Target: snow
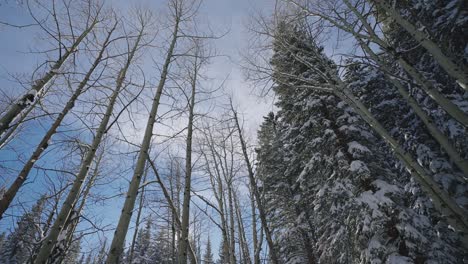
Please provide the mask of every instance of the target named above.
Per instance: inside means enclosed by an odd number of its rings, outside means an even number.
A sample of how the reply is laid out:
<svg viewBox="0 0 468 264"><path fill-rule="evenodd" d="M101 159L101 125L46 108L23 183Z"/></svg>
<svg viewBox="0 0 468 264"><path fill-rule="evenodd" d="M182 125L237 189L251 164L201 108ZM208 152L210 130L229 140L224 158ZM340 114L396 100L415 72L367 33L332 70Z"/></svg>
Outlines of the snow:
<svg viewBox="0 0 468 264"><path fill-rule="evenodd" d="M33 89L32 89L28 91L27 95L31 95L34 96L34 99L37 95L37 91Z"/></svg>
<svg viewBox="0 0 468 264"><path fill-rule="evenodd" d="M393 201L386 194L393 193L397 193L401 191L397 186L393 185L381 180L376 180L371 183L379 189L374 193L370 191L363 192L356 200L362 203L367 205L369 208L373 210L372 215L374 218L382 216L382 212L380 210L381 205L392 205Z"/></svg>
<svg viewBox="0 0 468 264"><path fill-rule="evenodd" d="M352 172L359 172L357 173L364 172L369 171L369 170L365 163L359 160L355 160L351 162L349 170Z"/></svg>
<svg viewBox="0 0 468 264"><path fill-rule="evenodd" d="M386 264L410 264L414 263L411 258L406 257L404 256L396 255L392 255L388 257Z"/></svg>
<svg viewBox="0 0 468 264"><path fill-rule="evenodd" d="M348 152L353 155L353 156L357 154L358 155L364 153L370 153L370 150L366 147L362 145L355 141L353 141L348 143Z"/></svg>

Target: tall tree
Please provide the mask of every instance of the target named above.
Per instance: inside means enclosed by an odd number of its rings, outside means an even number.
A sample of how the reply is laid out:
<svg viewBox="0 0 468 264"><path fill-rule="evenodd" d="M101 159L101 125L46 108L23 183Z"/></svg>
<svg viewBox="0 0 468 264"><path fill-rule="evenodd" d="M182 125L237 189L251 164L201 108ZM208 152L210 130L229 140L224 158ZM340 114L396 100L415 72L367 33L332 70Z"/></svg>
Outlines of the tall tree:
<svg viewBox="0 0 468 264"><path fill-rule="evenodd" d="M206 245L205 252L203 256L203 264L215 264L213 257L213 255L212 250L210 237L208 236L207 242Z"/></svg>
<svg viewBox="0 0 468 264"><path fill-rule="evenodd" d="M102 61L108 46L112 41L111 36L117 25L117 21L109 31L94 61L82 80L52 125L41 140L35 150L18 175L15 181L3 195L0 200L0 219L2 218L3 214L7 209L21 187L27 179L35 163L47 148L51 138L55 135L57 130L64 120L67 115L73 108L80 95L87 89L85 89L93 73Z"/></svg>
<svg viewBox="0 0 468 264"><path fill-rule="evenodd" d="M460 250L455 247L450 233L446 232L442 238L438 238L430 225L421 225L418 219L429 219L433 215L422 215L402 201L413 195L404 191L409 179L403 179L401 173L395 170L390 159L379 149L379 142L355 113L363 108L348 108L357 102L345 100L353 94L338 97L319 87L326 87L335 66L333 62L325 58L322 50L299 24L279 23L274 42L274 52L271 62L273 69L274 90L278 97L279 114L269 116L259 132L259 173L272 206L270 212L272 221L282 224L273 228L281 245L280 252L284 263L298 261L299 253L310 247L300 248L309 243L314 243L314 250L319 262L347 263L359 260L374 261L415 261L422 258L440 261L441 255L426 252L421 257L421 250L426 247L415 246L434 239L440 239L438 243L454 255L460 254ZM408 229L401 229L400 226L410 226L431 239L413 235ZM376 226L385 226L386 232L378 233ZM314 89L303 89L308 85L313 85ZM297 244L298 238L303 241L303 245ZM363 240L369 239L364 244L356 243ZM367 250L359 245L370 245ZM372 116L372 125L377 120ZM277 206L284 209L275 210Z"/></svg>
<svg viewBox="0 0 468 264"><path fill-rule="evenodd" d="M173 56L179 34L179 25L184 14L183 1L174 0L170 2L170 7L174 15L173 28L170 42L162 69L158 85L157 86L146 125L144 136L141 144L133 175L127 192L125 201L109 251L109 255L106 263L110 264L119 263L123 250L124 242L135 204L141 180L149 153L150 145L153 134L154 125L160 103L160 99L165 85L169 70L169 66L173 60Z"/></svg>
<svg viewBox="0 0 468 264"><path fill-rule="evenodd" d="M76 51L79 45L100 21L101 11L102 6L96 4L89 0L85 9L84 7L84 12L86 24L84 29L78 37L73 34L73 23L68 23L72 20L70 6L64 4L69 21L58 21L59 17L56 12L57 9L55 0L46 12L47 13L52 14L54 21L53 26L44 25L44 22L39 20L32 12L30 12L31 16L44 31L48 35L58 42L59 52L57 60L52 65L46 74L42 77L34 81L34 83L29 91L13 104L10 107L0 118L0 137L10 128L11 124L22 112L25 109L33 104L36 99L38 93L41 93L45 86L59 73L62 66ZM70 27L71 35L71 45L68 47L65 46L65 38L66 32L61 32L59 25L64 23ZM38 5L43 9L45 5ZM55 30L57 35L52 35ZM56 27L56 29L48 28L50 27Z"/></svg>
<svg viewBox="0 0 468 264"><path fill-rule="evenodd" d="M48 257L51 251L69 218L71 213L77 202L81 192L81 188L87 177L90 166L95 156L97 150L106 132L109 128L108 126L110 122L116 101L119 94L124 85L125 78L128 70L132 62L136 52L140 46L140 42L143 36L146 22L143 17L140 17L140 28L134 44L128 54L125 62L117 77L116 86L111 95L103 118L97 130L89 150L81 164L79 171L68 194L52 227L36 258L35 263L46 263Z"/></svg>
<svg viewBox="0 0 468 264"><path fill-rule="evenodd" d="M34 255L36 249L40 242L42 229L42 215L46 200L45 197L41 197L33 206L30 211L21 216L14 231L8 235L3 243L0 255L0 263L6 263L17 264L30 262Z"/></svg>
<svg viewBox="0 0 468 264"><path fill-rule="evenodd" d="M179 264L185 264L187 261L187 250L189 242L189 230L190 208L191 198L192 166L192 149L195 109L197 88L198 84L198 77L200 69L204 63L203 52L201 44L199 41L195 40L194 45L193 64L188 76L191 89L190 98L188 105L188 120L187 129L185 167L185 177L184 192L182 208L181 231L182 229L181 240L179 246Z"/></svg>

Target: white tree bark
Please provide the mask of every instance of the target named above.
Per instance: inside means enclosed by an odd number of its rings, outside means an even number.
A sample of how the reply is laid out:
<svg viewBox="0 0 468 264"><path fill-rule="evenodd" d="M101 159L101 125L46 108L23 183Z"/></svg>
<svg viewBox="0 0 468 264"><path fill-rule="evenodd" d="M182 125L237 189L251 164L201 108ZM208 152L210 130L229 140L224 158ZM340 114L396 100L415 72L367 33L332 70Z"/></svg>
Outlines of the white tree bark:
<svg viewBox="0 0 468 264"><path fill-rule="evenodd" d="M174 29L172 37L162 70L156 93L154 97L149 117L147 123L144 136L138 156L133 176L128 189L125 201L119 221L115 232L106 263L109 264L115 264L119 263L123 250L124 242L132 215L141 179L144 169L153 133L153 129L157 114L163 89L166 81L170 65L172 61L174 51L178 37L180 17L178 15L175 19Z"/></svg>
<svg viewBox="0 0 468 264"><path fill-rule="evenodd" d="M182 223L181 221L182 238L179 245L179 264L187 264L187 248L190 243L189 240L189 221L190 211L191 189L192 167L192 145L193 127L194 113L195 103L196 89L198 73L199 62L197 62L199 59L198 54L195 54L195 58L193 73L191 77L191 95L189 105L189 118L187 127L186 150L186 157L184 195L182 209Z"/></svg>
<svg viewBox="0 0 468 264"><path fill-rule="evenodd" d="M46 133L25 165L18 175L16 179L0 200L0 219L2 218L3 214L7 209L21 187L26 180L35 163L40 157L43 152L47 149L50 140L66 116L74 107L76 101L83 92L91 76L97 67L101 62L104 53L107 49L107 45L109 44L110 38L117 25L116 23L107 36L102 46L102 47L92 65L65 106L52 125Z"/></svg>
<svg viewBox="0 0 468 264"><path fill-rule="evenodd" d="M157 179L157 181L160 186L164 196L168 204L173 216L174 225L180 230L182 225L181 223L179 214L171 196L167 190L152 160L148 157L148 161ZM190 243L188 245L188 250L190 255L191 263L192 264L197 264L197 259L194 251ZM173 250L175 248L175 244L174 242L174 246Z"/></svg>
<svg viewBox="0 0 468 264"><path fill-rule="evenodd" d="M41 78L35 81L31 88L29 92L24 95L15 103L10 107L8 111L1 116L0 121L0 137L11 126L11 122L21 114L21 112L32 104L33 104L36 99L37 94L42 92L43 88L57 75L60 70L62 66L67 60L75 51L79 45L92 30L98 21L96 16L90 25L88 26L74 42L71 47L67 49L63 55L54 63L49 71Z"/></svg>
<svg viewBox="0 0 468 264"><path fill-rule="evenodd" d="M112 114L115 103L123 85L127 72L138 48L143 34L143 27L138 35L134 45L128 56L126 63L120 72L117 79L116 86L111 96L103 118L99 126L90 148L80 167L79 171L74 181L70 191L47 237L42 246L34 263L37 264L45 264L50 253L62 229L64 224L67 220L78 199L82 186L86 179L91 164L95 156L96 151L100 144L104 135L107 131L109 122Z"/></svg>
<svg viewBox="0 0 468 264"><path fill-rule="evenodd" d="M445 151L449 157L459 168L464 174L464 175L468 177L468 161L463 159L457 151L450 142L450 140L441 132L432 119L419 105L416 101L407 91L399 81L386 74L387 79L395 86L400 94L407 102L414 111L417 116L422 120L429 132L433 137ZM372 59L376 62L387 72L391 71L389 67L382 61L378 57L370 48L370 47L361 40L358 39L362 48L370 55ZM466 177L461 179L467 183Z"/></svg>
<svg viewBox="0 0 468 264"><path fill-rule="evenodd" d="M400 15L398 11L393 8L387 1L383 0L373 0L379 7L386 11L387 14L392 18L404 29L419 43L427 50L446 72L451 76L456 79L458 83L463 89L468 90L468 69L465 67L457 65L454 59L450 57L443 53L441 49L431 38L426 32L419 30L410 22Z"/></svg>
<svg viewBox="0 0 468 264"><path fill-rule="evenodd" d="M397 54L391 54L396 57L396 60L403 68L416 82L420 84L424 91L446 111L449 115L466 127L468 127L468 115L464 112L456 105L439 92L430 81L426 80L423 75L403 58ZM388 51L392 50L389 44L376 34L374 30L368 22L359 11L348 0L344 0L344 2L348 7L358 18L366 29L369 35L371 40L378 44ZM355 31L353 26L349 25L343 18L342 22L347 26L343 27L359 41L363 41L358 32Z"/></svg>
<svg viewBox="0 0 468 264"><path fill-rule="evenodd" d="M466 127L468 127L468 115L456 105L437 90L431 82L425 79L421 73L407 62L407 61L397 54L389 52L391 55L395 57L395 61L411 76L432 99L453 118ZM338 21L324 13L316 12L302 5L295 0L287 0L298 7L309 15L322 18L338 28L353 35L354 37L362 39L368 39L377 44L388 51L392 51L392 50L388 43L381 39L374 31L359 11L346 0L344 2L363 24L369 35L364 35L354 30L355 26L350 24L345 18L340 17Z"/></svg>
<svg viewBox="0 0 468 264"><path fill-rule="evenodd" d="M231 108L238 133L241 145L245 163L246 163L248 171L250 185L251 187L256 201L263 230L264 230L269 248L270 259L273 264L279 264L279 260L278 255L275 248L271 232L268 226L268 222L267 222L265 209L261 201L261 196L258 190L254 175L253 168L250 161L247 150L247 146L244 138L242 133L242 129L239 122L237 114L231 102Z"/></svg>
<svg viewBox="0 0 468 264"><path fill-rule="evenodd" d="M359 99L357 99L347 87L345 83L337 76L335 70L331 68L328 61L319 62L320 65L311 65L297 56L294 58L303 63L319 74L327 81L329 86L334 86L334 89L327 88L329 91L334 93L351 106L373 129L379 135L380 135L391 148L395 154L406 166L410 174L420 185L423 191L431 198L436 209L444 216L448 223L458 231L465 246L468 247L468 221L466 211L459 206L439 185L418 163L388 132L375 118ZM318 58L322 58L323 54L310 54ZM316 89L314 84L309 89ZM318 69L317 66L322 66L323 70ZM320 87L318 90L323 91Z"/></svg>

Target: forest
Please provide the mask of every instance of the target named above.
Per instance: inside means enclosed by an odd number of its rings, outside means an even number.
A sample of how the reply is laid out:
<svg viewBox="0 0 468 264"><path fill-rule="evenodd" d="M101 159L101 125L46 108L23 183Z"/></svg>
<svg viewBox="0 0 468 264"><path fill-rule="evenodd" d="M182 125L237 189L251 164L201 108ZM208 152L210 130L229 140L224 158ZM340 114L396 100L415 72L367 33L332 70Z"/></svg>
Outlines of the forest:
<svg viewBox="0 0 468 264"><path fill-rule="evenodd" d="M0 0L0 264L355 264L468 264L468 3L464 0L109 0Z"/></svg>

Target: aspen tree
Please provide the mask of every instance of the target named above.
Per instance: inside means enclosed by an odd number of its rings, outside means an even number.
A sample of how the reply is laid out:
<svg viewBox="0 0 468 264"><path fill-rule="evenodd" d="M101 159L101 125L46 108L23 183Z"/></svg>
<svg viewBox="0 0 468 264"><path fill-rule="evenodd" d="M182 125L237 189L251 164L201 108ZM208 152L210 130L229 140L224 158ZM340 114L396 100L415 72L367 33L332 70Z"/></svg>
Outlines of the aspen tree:
<svg viewBox="0 0 468 264"><path fill-rule="evenodd" d="M202 64L201 52L199 44L195 40L195 50L193 66L193 73L189 75L191 90L190 102L188 104L188 109L189 113L187 129L186 148L186 157L184 195L182 207L182 218L181 222L182 238L179 245L179 264L185 264L187 261L187 249L189 242L189 225L190 203L191 198L192 164L192 141L193 133L194 111L196 102L197 80L200 68Z"/></svg>
<svg viewBox="0 0 468 264"><path fill-rule="evenodd" d="M16 179L3 196L0 201L0 220L2 217L4 212L5 212L23 184L27 180L28 176L33 168L34 164L40 157L47 148L51 138L55 135L57 130L67 115L73 108L77 100L83 93L92 75L101 62L109 44L111 41L111 36L117 25L116 22L108 33L97 56L87 73L74 92L57 118L39 143L35 150L18 175Z"/></svg>
<svg viewBox="0 0 468 264"><path fill-rule="evenodd" d="M128 70L132 62L136 52L140 46L140 42L144 34L145 24L142 24L135 42L132 48L129 52L128 56L123 67L120 71L116 82L116 86L111 96L103 118L97 130L89 151L88 152L80 167L79 171L74 181L70 191L48 235L41 248L35 261L36 264L42 264L46 263L47 259L61 232L64 224L68 219L72 210L77 202L83 184L87 177L89 169L104 135L108 129L108 125L113 112L113 109L121 89L124 85L124 81Z"/></svg>
<svg viewBox="0 0 468 264"><path fill-rule="evenodd" d="M270 229L269 230L268 223L266 217L266 213L262 202L260 193L258 189L254 174L253 168L250 161L247 150L247 146L244 139L238 117L236 111L235 111L231 100L231 109L235 123L242 149L242 153L247 167L249 179L250 186L254 195L255 201L256 201L263 230L264 230L269 248L269 252L271 261L275 264L279 264L278 254L277 254Z"/></svg>
<svg viewBox="0 0 468 264"><path fill-rule="evenodd" d="M156 180L159 185L160 186L167 203L173 216L174 225L177 226L177 229L181 229L181 222L178 210L174 204L173 199L170 194L160 176L153 161L148 157L148 161L156 177ZM190 256L191 262L192 264L196 264L197 262L196 263L197 258L195 257L195 253L190 243L188 245L188 249ZM175 249L175 242L174 244L173 243Z"/></svg>
<svg viewBox="0 0 468 264"><path fill-rule="evenodd" d="M47 85L60 71L60 70L65 63L76 51L80 44L99 22L100 16L101 6L97 6L96 14L87 13L87 23L86 27L77 38L74 38L70 47L63 47L61 32L57 32L58 36L51 36L58 41L60 54L57 60L52 65L47 73L39 79L35 80L31 88L27 93L23 95L13 104L10 107L0 118L0 137L12 126L11 124L23 111L25 109L31 106L35 101L38 94L40 94ZM32 15L33 17L43 30L49 35L51 34L47 28ZM54 21L58 26L59 22L56 15L53 15ZM92 10L93 6L91 1L87 4L89 5L88 10ZM52 9L55 14L55 2L54 1ZM62 55L62 46L65 52ZM67 7L67 11L70 12L70 11Z"/></svg>
<svg viewBox="0 0 468 264"><path fill-rule="evenodd" d="M145 191L145 186L142 186L141 188L139 200L139 204L136 221L135 226L135 231L132 238L132 243L131 243L129 255L128 260L129 263L132 263L135 248L135 244L136 242L139 229L139 227L141 220L141 216L143 209L144 201L145 195L144 197ZM147 178L147 174L148 172L146 168L145 173L143 178L143 182L145 182Z"/></svg>
<svg viewBox="0 0 468 264"><path fill-rule="evenodd" d="M124 242L133 211L141 179L143 174L150 145L153 134L153 129L160 102L161 95L165 85L170 65L171 64L178 37L179 27L184 11L182 7L182 2L175 0L170 2L174 13L174 25L170 43L162 69L160 78L152 104L145 130L144 137L139 152L133 175L126 196L124 204L112 242L109 251L108 257L106 263L109 264L119 263L123 250Z"/></svg>
<svg viewBox="0 0 468 264"><path fill-rule="evenodd" d="M466 67L457 65L454 58L448 56L447 52L443 52L440 46L436 42L432 40L431 36L423 30L419 29L409 21L406 19L386 1L382 0L373 0L377 5L380 8L412 36L419 44L425 48L448 74L457 80L458 83L463 89L468 90L468 70Z"/></svg>

